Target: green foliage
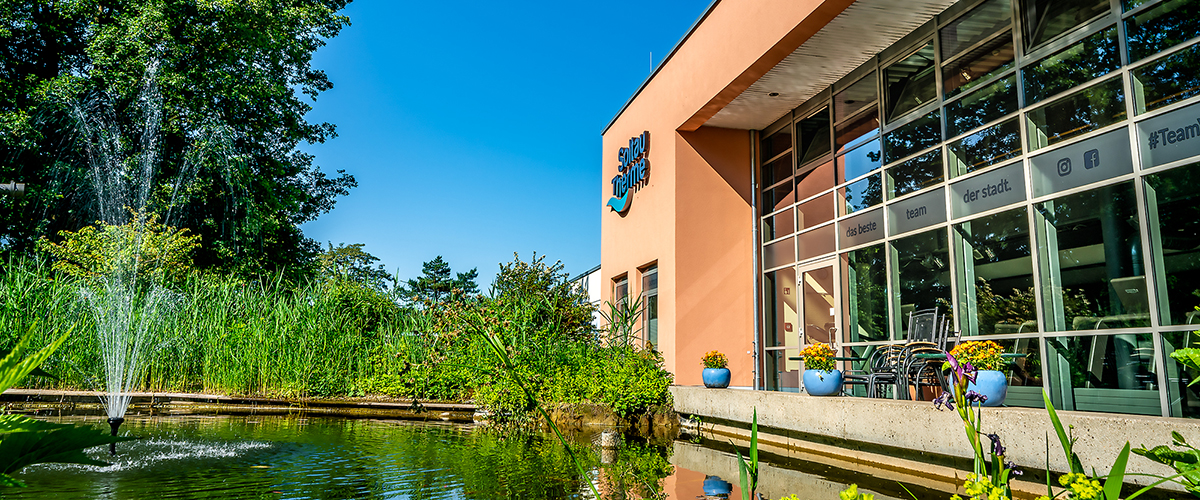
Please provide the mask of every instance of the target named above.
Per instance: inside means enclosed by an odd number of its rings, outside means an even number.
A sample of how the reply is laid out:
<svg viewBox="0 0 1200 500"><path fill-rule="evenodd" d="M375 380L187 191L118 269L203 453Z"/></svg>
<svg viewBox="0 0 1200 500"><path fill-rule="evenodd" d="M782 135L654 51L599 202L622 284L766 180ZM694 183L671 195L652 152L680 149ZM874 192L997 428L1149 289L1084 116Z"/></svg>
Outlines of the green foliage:
<svg viewBox="0 0 1200 500"><path fill-rule="evenodd" d="M410 279L398 289L400 296L413 303L426 307L431 307L442 304L447 301L457 301L477 295L479 291L476 280L478 276L477 269L473 268L465 273L459 273L453 277L449 264L439 255L433 260L422 263L422 276L414 279Z"/></svg>
<svg viewBox="0 0 1200 500"><path fill-rule="evenodd" d="M759 498L756 491L758 482L759 468L757 444L757 411L754 407L753 412L749 450L749 462L744 458L740 451L735 448L738 460L739 476L739 483L743 498L743 500L750 500L753 496L756 500Z"/></svg>
<svg viewBox="0 0 1200 500"><path fill-rule="evenodd" d="M347 245L342 243L335 247L330 242L328 249L316 257L319 276L324 279L337 279L366 285L378 290L385 290L389 284L395 281L393 276L384 269L382 264L374 264L380 260L363 249L364 244L360 243Z"/></svg>
<svg viewBox="0 0 1200 500"><path fill-rule="evenodd" d="M82 452L88 448L131 439L110 436L91 428L41 421L21 415L0 415L0 487L24 486L10 475L27 466L42 463L70 463L105 466L109 464L92 459ZM63 344L70 334L70 331L26 358L32 334L27 334L0 361L0 392L7 390L31 373Z"/></svg>
<svg viewBox="0 0 1200 500"><path fill-rule="evenodd" d="M595 337L590 321L593 308L569 285L557 266L508 264L502 295L447 303L421 310L401 309L384 291L355 280L332 278L295 285L283 279L249 281L235 277L193 273L176 286L180 299L176 313L153 326L156 349L147 355L146 375L138 381L138 390L197 391L243 395L297 397L335 397L376 395L427 400L471 400L503 419L525 419L533 409L512 377L502 376L483 339L468 333L465 317L476 317L504 342L522 378L540 403L599 403L625 416L669 405L672 375L663 368L658 353L605 345ZM29 386L94 389L103 380L94 322L79 298L81 280L55 273L45 261L11 261L0 269L0 351L15 345L18 340L1 332L31 331L30 345L45 345L57 339L50 329L34 323L36 317L64 324L78 323L84 334L67 338L59 354L47 361L48 370L61 375L59 380L30 380Z"/></svg>
<svg viewBox="0 0 1200 500"><path fill-rule="evenodd" d="M36 245L52 257L54 270L75 278L93 278L110 274L119 269L132 269L140 277L178 282L192 271L191 253L200 245L199 236L189 235L186 228L175 228L159 223L157 214L142 216L134 213L134 220L126 224L113 225L98 221L95 225L83 227L78 231L59 231L62 241L55 243L44 237Z"/></svg>
<svg viewBox="0 0 1200 500"><path fill-rule="evenodd" d="M1171 431L1173 446L1182 448L1182 450L1175 450L1166 445L1159 445L1149 449L1144 446L1131 451L1136 454L1173 468L1184 480L1180 482L1193 497L1200 498L1200 450L1187 443L1182 435L1176 431Z"/></svg>
<svg viewBox="0 0 1200 500"><path fill-rule="evenodd" d="M1194 372L1200 370L1200 348L1182 348L1173 351L1170 356L1188 369ZM1200 376L1188 383L1189 387L1200 381Z"/></svg>
<svg viewBox="0 0 1200 500"><path fill-rule="evenodd" d="M609 345L621 347L634 347L641 331L643 305L641 296L632 299L627 295L615 302L605 301L600 314L606 326L607 341Z"/></svg>
<svg viewBox="0 0 1200 500"><path fill-rule="evenodd" d="M301 143L319 143L335 136L333 124L307 122L312 99L333 86L325 74L311 65L313 53L350 22L338 13L349 0L300 0L287 3L179 0L103 0L69 1L0 1L0 117L0 179L29 183L28 196L0 198L0 236L18 252L28 252L39 238L77 229L97 217L86 178L87 150L95 139L77 129L71 114L77 110L107 116L123 158L139 158L144 139L158 148L159 173L152 194L152 210L176 205L181 227L189 227L206 242L194 258L201 269L221 268L248 274L284 270L301 274L320 247L301 233L299 226L332 209L335 200L357 184L343 171L331 177L323 173L312 156L297 149ZM162 113L155 137L140 137L147 105ZM157 88L157 102L142 102L137 96L146 85Z"/></svg>

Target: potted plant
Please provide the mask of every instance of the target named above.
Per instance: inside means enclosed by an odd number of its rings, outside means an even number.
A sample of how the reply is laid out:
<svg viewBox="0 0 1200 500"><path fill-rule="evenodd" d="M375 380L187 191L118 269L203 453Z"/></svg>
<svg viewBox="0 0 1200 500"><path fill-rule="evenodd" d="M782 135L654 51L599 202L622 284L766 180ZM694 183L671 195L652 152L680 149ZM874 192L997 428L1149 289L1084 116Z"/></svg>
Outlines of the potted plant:
<svg viewBox="0 0 1200 500"><path fill-rule="evenodd" d="M705 354L702 359L702 363L704 367L702 374L702 378L706 387L711 388L724 388L728 387L731 377L730 371L727 367L728 360L726 356L718 351L714 350Z"/></svg>
<svg viewBox="0 0 1200 500"><path fill-rule="evenodd" d="M978 371L973 382L968 383L967 390L975 392L986 397L981 405L990 407L999 406L1005 401L1007 390L1007 377L1001 370L1006 364L1002 357L1003 349L1000 345L992 341L971 341L957 345L950 353L959 363L964 365L968 364Z"/></svg>
<svg viewBox="0 0 1200 500"><path fill-rule="evenodd" d="M834 361L835 351L830 345L822 343L807 345L800 353L804 359L805 370L803 374L804 389L811 395L818 396L826 396L839 394L842 386L842 374L840 370L836 370Z"/></svg>

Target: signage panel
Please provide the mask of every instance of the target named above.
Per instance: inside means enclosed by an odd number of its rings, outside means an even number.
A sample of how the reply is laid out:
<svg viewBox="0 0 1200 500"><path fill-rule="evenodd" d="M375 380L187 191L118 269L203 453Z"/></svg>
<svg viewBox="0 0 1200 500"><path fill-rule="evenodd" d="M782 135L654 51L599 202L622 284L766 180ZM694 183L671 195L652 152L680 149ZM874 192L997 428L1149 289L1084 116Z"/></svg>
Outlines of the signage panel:
<svg viewBox="0 0 1200 500"><path fill-rule="evenodd" d="M922 194L888 206L889 218L890 225L888 231L890 235L898 234L922 228L927 226L946 221L945 188L939 188L928 193Z"/></svg>
<svg viewBox="0 0 1200 500"><path fill-rule="evenodd" d="M847 248L883 239L884 235L884 225L883 208L875 210L851 217L838 222L838 236L839 248Z"/></svg>
<svg viewBox="0 0 1200 500"><path fill-rule="evenodd" d="M1148 168L1200 155L1200 104L1195 104L1140 122L1136 125L1138 136L1142 168Z"/></svg>
<svg viewBox="0 0 1200 500"><path fill-rule="evenodd" d="M1007 205L1024 201L1026 192L1025 177L1022 163L1018 162L950 185L952 216L957 218L978 213Z"/></svg>
<svg viewBox="0 0 1200 500"><path fill-rule="evenodd" d="M1133 171L1128 128L1123 128L1031 158L1034 197L1041 196L1127 174Z"/></svg>

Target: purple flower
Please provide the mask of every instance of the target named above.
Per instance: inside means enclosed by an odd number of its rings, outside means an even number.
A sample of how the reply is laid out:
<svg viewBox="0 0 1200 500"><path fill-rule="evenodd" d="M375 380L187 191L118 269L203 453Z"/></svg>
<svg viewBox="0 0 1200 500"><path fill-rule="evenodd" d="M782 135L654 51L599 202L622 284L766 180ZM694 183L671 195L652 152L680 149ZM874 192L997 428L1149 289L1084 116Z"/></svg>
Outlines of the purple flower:
<svg viewBox="0 0 1200 500"><path fill-rule="evenodd" d="M1007 461L1004 465L1005 468L1011 471L1010 475L1014 476L1018 476L1023 475L1023 471L1019 470L1016 465L1013 461Z"/></svg>
<svg viewBox="0 0 1200 500"><path fill-rule="evenodd" d="M991 441L991 452L996 455L1005 455L1005 447L1001 444L999 436L996 433L986 434L986 435Z"/></svg>
<svg viewBox="0 0 1200 500"><path fill-rule="evenodd" d="M947 360L955 376L956 381L960 382L964 379L974 384L976 377L977 369L968 362L960 364L958 360L951 354L947 353Z"/></svg>
<svg viewBox="0 0 1200 500"><path fill-rule="evenodd" d="M950 392L944 391L933 400L935 406L939 411L943 409L943 405L946 409L955 410L955 400Z"/></svg>

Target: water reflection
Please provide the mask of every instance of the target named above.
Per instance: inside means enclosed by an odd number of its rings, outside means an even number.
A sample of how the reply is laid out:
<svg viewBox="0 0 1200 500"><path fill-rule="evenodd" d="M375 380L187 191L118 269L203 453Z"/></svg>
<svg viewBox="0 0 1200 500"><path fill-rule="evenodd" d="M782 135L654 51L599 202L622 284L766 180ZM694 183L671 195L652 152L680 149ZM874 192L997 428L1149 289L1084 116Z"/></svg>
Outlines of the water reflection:
<svg viewBox="0 0 1200 500"><path fill-rule="evenodd" d="M6 498L34 499L249 498L312 499L382 498L459 499L552 499L591 498L559 441L539 433L501 433L471 425L294 416L190 416L130 417L122 431L145 438L125 444L112 467L53 465L28 468L18 475L30 488L5 490ZM736 455L727 438L702 439L699 443L681 441L649 442L628 435L619 449L602 449L581 433L573 447L606 499L650 499L741 498ZM794 494L801 498L832 499L851 482L880 500L906 498L901 481L920 498L945 498L955 486L837 457L762 444L759 493L772 500ZM55 420L100 424L101 417L60 417ZM107 458L99 448L94 453L97 458ZM744 455L747 443L736 442Z"/></svg>

